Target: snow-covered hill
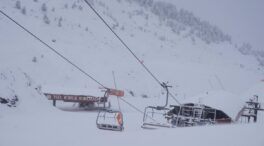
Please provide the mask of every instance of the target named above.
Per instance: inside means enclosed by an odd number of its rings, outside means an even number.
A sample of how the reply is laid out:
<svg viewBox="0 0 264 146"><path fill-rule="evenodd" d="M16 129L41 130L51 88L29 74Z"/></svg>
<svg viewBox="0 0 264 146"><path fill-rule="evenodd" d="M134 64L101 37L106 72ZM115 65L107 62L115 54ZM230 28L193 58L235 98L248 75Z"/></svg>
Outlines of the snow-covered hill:
<svg viewBox="0 0 264 146"><path fill-rule="evenodd" d="M83 112L64 112L52 107L50 103L41 93L48 90L57 91L64 87L65 94L78 90L83 91L98 90L99 85L88 78L55 54L4 16L0 14L0 42L1 46L0 61L0 97L10 98L17 94L19 101L16 108L9 108L4 105L0 104L0 134L1 140L0 145L99 145L108 144L113 145L136 144L143 145L143 140L148 144L171 144L177 141L181 144L193 145L198 143L206 145L213 143L229 145L263 145L264 141L259 137L264 127L258 124L250 125L237 125L193 128L149 131L145 131L140 128L142 116L124 103L121 104L125 119L125 133L117 133L97 130L94 124L96 113ZM219 97L231 94L245 101L256 93L264 99L263 86L263 52L254 50L249 44L240 44L234 41L230 35L219 27L212 24L189 11L166 2L147 0L114 0L110 1L96 0L89 0L114 30L135 53L140 59L155 75L161 81L167 82L174 87L170 91L181 101L193 96L202 96L206 93L220 93L215 95ZM126 91L126 99L142 110L147 105L155 105L163 103L164 92L161 88L96 16L82 0L58 0L54 1L48 0L13 0L7 1L1 0L0 9L9 15L33 33L88 73L107 87L114 87L112 72L116 73L117 87ZM197 141L188 142L186 138L176 138L181 137L195 137ZM256 137L253 143L245 137ZM112 99L113 108L117 108L116 101ZM225 137L227 141L221 142L218 137ZM210 143L206 140L202 137L209 137ZM200 130L204 130L203 134L199 134ZM175 104L172 99L169 104ZM226 136L224 130L228 131ZM236 135L233 139L231 135ZM12 141L13 137L17 141ZM213 137L212 133L216 133Z"/></svg>
<svg viewBox="0 0 264 146"><path fill-rule="evenodd" d="M222 89L219 84L218 78L222 81L224 86L233 92L238 92L249 87L260 80L262 75L262 68L255 59L254 57L245 56L237 51L230 43L230 39L218 28L183 10L175 14L177 16L178 13L182 15L174 21L165 10L173 14L174 6L170 9L166 9L168 4L155 2L152 7L144 9L144 7L129 1L114 1L110 2L92 1L97 10L102 13L105 18L115 30L133 50L146 65L163 81L169 81L172 85L176 87L178 94L194 95L209 89ZM23 25L82 68L108 86L113 86L111 72L115 71L118 77L120 86L127 90L131 90L140 94L149 94L155 89L151 96L160 92L158 87L152 79L139 65L129 53L87 6L81 1L55 1L30 1L20 2L20 9L16 7L17 1L4 1L2 6L6 12L11 15ZM15 64L15 66L23 66L29 73L32 78L44 85L65 85L69 84L81 87L91 87L98 86L88 79L84 80L82 75L35 40L12 23L2 16L1 31L7 34L1 38L6 48L4 54L9 54L11 55L1 57L1 62L5 62L5 64ZM247 76L252 76L249 80L242 80ZM212 39L211 35L215 36L215 40L207 40L206 38ZM9 58L15 58L20 61L15 61ZM247 82L242 86L235 85ZM22 9L27 9L24 15ZM135 83L139 88L135 90ZM147 79L142 82L141 78Z"/></svg>

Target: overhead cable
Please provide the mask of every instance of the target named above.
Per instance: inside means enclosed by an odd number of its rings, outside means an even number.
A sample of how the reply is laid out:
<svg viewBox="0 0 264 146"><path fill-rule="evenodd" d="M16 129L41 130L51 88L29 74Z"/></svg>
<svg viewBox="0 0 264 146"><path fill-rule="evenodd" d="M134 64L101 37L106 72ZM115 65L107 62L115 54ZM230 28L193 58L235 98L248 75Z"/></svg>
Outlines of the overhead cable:
<svg viewBox="0 0 264 146"><path fill-rule="evenodd" d="M90 8L100 19L107 27L116 37L125 47L133 56L142 66L153 78L158 84L164 88L162 84L158 79L149 69L137 56L128 46L121 38L110 26L104 19L93 7L88 1L89 0L84 0L84 1ZM170 92L169 94L179 105L180 103Z"/></svg>
<svg viewBox="0 0 264 146"><path fill-rule="evenodd" d="M86 76L88 77L95 82L104 88L107 88L104 85L90 75L85 71L66 57L60 53L55 49L49 45L41 39L26 28L12 18L1 10L0 11L1 15L2 14L17 25L18 26L26 32L32 36L37 40L47 47L48 48L53 52L56 54L68 63L70 64L85 75Z"/></svg>

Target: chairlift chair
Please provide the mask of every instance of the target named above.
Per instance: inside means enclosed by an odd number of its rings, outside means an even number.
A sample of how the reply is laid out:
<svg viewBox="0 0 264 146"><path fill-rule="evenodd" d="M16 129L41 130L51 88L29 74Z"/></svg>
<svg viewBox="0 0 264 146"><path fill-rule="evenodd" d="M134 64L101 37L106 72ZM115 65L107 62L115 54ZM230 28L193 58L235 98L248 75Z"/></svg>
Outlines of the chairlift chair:
<svg viewBox="0 0 264 146"><path fill-rule="evenodd" d="M100 110L98 113L96 121L97 128L104 130L121 131L125 130L124 129L123 115L121 111L116 110L112 110L107 108L104 105L104 109ZM124 95L124 91L115 89L106 89L105 94L106 97L110 96L108 95L113 95L119 97L125 96Z"/></svg>
<svg viewBox="0 0 264 146"><path fill-rule="evenodd" d="M141 127L145 129L155 129L157 127L164 127L169 128L170 126L170 125L167 121L165 117L168 112L171 109L167 108L158 106L149 106L145 108L143 119L143 125Z"/></svg>
<svg viewBox="0 0 264 146"><path fill-rule="evenodd" d="M166 107L168 104L168 98L169 94L168 87L172 87L170 86L169 86L164 83L161 83L162 87L166 89L166 102L164 106L147 106L144 111L143 122L142 126L141 127L145 129L155 129L157 127L164 127L169 128L170 126L170 125L166 119L166 116L168 112L170 109Z"/></svg>
<svg viewBox="0 0 264 146"><path fill-rule="evenodd" d="M122 112L113 110L101 110L100 112L99 110L96 121L97 128L104 130L121 131L125 130L124 129L123 119L123 115Z"/></svg>

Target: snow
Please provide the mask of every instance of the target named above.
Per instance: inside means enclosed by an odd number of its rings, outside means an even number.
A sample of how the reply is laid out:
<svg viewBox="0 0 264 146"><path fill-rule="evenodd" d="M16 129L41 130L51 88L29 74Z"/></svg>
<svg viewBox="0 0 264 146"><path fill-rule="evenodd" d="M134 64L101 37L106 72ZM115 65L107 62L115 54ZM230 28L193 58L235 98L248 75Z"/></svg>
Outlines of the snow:
<svg viewBox="0 0 264 146"><path fill-rule="evenodd" d="M42 146L103 145L199 145L233 146L235 145L246 146L250 145L263 146L264 115L262 113L256 124L237 124L198 127L146 130L141 128L143 115L120 100L122 110L124 117L125 130L121 132L106 131L97 129L95 123L97 112L78 108L74 103L58 102L58 108L53 107L51 102L41 93L48 92L75 94L101 95L100 86L88 78L56 55L32 37L23 31L2 15L0 15L0 97L9 98L17 94L19 101L17 107L10 108L0 103L0 146L37 145ZM255 56L247 56L240 53L236 47L228 42L222 42L208 44L196 37L194 41L187 36L189 27L180 34L173 32L167 24L151 11L128 0L115 0L111 1L91 0L96 8L119 35L160 81L168 82L174 87L169 90L181 102L192 100L199 101L225 110L232 117L247 99L258 94L262 103L264 97L263 68ZM87 6L81 0L56 0L21 1L21 6L26 8L26 14L22 14L20 9L15 8L15 0L9 1L0 1L0 8L16 20L84 70L107 87L114 88L112 70L116 76L117 88L126 91L124 99L143 111L146 106L153 105L163 105L165 101L165 92L148 74ZM222 24L212 20L213 15L209 16L192 8L185 6L205 21L211 21L222 29ZM118 110L117 97L110 97L112 108ZM50 19L50 25L43 22L44 14ZM47 11L43 12L41 8L44 2L47 6ZM223 28L224 32L232 34L233 29L229 30ZM176 104L170 97L169 104ZM62 18L61 26L57 23Z"/></svg>
<svg viewBox="0 0 264 146"><path fill-rule="evenodd" d="M263 50L264 46L263 41L260 39L263 38L264 30L260 27L264 25L264 18L259 17L264 11L264 2L261 0L245 1L247 0L232 0L234 1L224 0L220 1L214 0L202 0L198 1L186 0L163 0L175 4L179 8L183 8L189 10L200 17L200 18L205 19L211 23L221 27L222 30L229 33L236 42L247 42L253 45L253 47L259 50Z"/></svg>
<svg viewBox="0 0 264 146"><path fill-rule="evenodd" d="M94 122L95 114L86 112L82 113L77 113L62 113L54 115L50 113L50 114L46 116L40 113L36 115L16 115L16 117L11 116L2 120L1 124L6 126L1 127L2 131L16 131L15 133L11 132L5 132L5 134L1 134L1 145L49 145L53 146L58 145L82 145L80 146L89 145L97 145L101 146L106 144L111 145L160 145L169 144L198 145L228 145L226 146L238 145L245 146L250 145L259 146L263 145L263 139L262 135L256 133L262 133L263 129L263 125L259 124L233 125L225 125L205 127L197 127L185 128L169 129L147 130L140 129L136 123L133 124L129 119L138 120L133 114L125 118L127 127L124 132L117 132L97 130Z"/></svg>

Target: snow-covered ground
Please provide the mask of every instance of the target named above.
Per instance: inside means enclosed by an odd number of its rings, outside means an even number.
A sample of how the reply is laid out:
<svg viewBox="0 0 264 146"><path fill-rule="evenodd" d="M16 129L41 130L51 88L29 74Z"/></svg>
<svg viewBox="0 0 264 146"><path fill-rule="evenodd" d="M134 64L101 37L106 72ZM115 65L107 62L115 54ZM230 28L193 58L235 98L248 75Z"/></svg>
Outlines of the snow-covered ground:
<svg viewBox="0 0 264 146"><path fill-rule="evenodd" d="M219 1L215 0L202 0L198 1L188 0L162 0L168 2L175 4L179 8L183 8L189 10L203 19L208 20L211 24L215 24L220 27L224 31L229 33L236 42L236 43L240 42L251 43L253 47L259 50L263 50L264 44L261 40L264 36L264 30L260 28L264 25L264 19L259 17L264 11L264 2L261 0L245 1L247 0L235 0L231 1L227 0L223 0Z"/></svg>
<svg viewBox="0 0 264 146"><path fill-rule="evenodd" d="M65 146L78 145L159 145L225 145L229 146L240 145L263 146L264 116L260 114L257 124L239 124L199 127L165 129L147 130L141 129L143 115L121 101L121 108L124 114L125 130L121 132L106 131L97 129L95 123L97 112L77 109L77 104L58 102L58 108L53 107L51 102L43 96L43 92L56 92L68 94L77 92L83 94L100 94L100 86L78 71L2 15L0 15L0 42L1 46L0 61L0 97L10 98L17 95L19 99L17 107L10 108L0 103L0 146L35 145L61 145ZM231 113L235 113L237 108L242 108L244 102L254 95L259 95L262 103L264 99L264 72L261 62L264 57L251 50L245 54L241 50L242 44L232 37L237 34L230 31L212 14L199 12L189 5L178 5L173 1L167 1L175 4L177 8L187 8L182 11L177 11L167 3L155 1L134 0L115 0L111 1L95 0L89 0L115 31L127 44L160 81L169 82L173 87L170 91L180 101L186 101L190 99L199 99L198 103L210 97L220 100L209 100L211 104L230 101L234 102L227 105ZM0 9L38 36L107 87L114 88L112 73L114 71L118 87L126 92L124 99L131 103L141 110L148 105L164 105L164 92L161 88L122 45L82 0L29 0L25 1L13 0L8 1L0 0ZM112 108L118 109L116 97L110 97ZM171 98L168 104L176 104Z"/></svg>

